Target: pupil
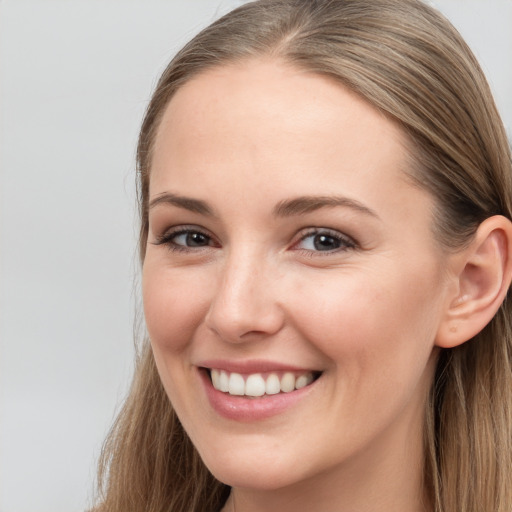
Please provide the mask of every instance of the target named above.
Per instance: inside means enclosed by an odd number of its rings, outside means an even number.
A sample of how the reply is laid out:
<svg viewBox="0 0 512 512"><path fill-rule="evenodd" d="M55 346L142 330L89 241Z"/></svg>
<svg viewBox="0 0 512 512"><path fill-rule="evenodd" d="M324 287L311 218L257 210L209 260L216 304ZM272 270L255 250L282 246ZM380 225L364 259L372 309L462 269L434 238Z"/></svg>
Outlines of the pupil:
<svg viewBox="0 0 512 512"><path fill-rule="evenodd" d="M187 239L186 241L188 246L203 246L208 244L208 237L200 233L190 233L187 235Z"/></svg>
<svg viewBox="0 0 512 512"><path fill-rule="evenodd" d="M314 239L314 246L316 250L323 251L337 249L340 245L338 240L333 237L326 235L317 235Z"/></svg>

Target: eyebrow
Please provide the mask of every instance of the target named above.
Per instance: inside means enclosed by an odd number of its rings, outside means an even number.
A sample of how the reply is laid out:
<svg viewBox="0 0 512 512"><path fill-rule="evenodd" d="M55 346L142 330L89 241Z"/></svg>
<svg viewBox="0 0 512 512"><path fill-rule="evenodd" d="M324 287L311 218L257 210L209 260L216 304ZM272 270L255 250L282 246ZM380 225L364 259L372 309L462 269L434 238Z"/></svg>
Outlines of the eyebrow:
<svg viewBox="0 0 512 512"><path fill-rule="evenodd" d="M176 195L172 193L167 192L157 196L157 197L150 201L149 206L149 210L160 204L168 204L179 207L198 214L209 216L214 216L214 213L210 206L204 201L188 197Z"/></svg>
<svg viewBox="0 0 512 512"><path fill-rule="evenodd" d="M342 207L349 208L378 219L379 217L376 212L356 200L342 196L301 196L299 197L279 202L273 209L273 215L277 217L289 217L309 213L323 208ZM215 216L213 209L205 201L175 194L168 192L159 195L149 202L149 210L160 204L169 204L199 214L209 216Z"/></svg>
<svg viewBox="0 0 512 512"><path fill-rule="evenodd" d="M376 212L366 206L358 201L353 199L341 196L302 196L300 197L282 201L276 205L273 212L275 216L286 217L308 213L315 211L322 208L331 207L342 207L349 208L378 219L379 217Z"/></svg>

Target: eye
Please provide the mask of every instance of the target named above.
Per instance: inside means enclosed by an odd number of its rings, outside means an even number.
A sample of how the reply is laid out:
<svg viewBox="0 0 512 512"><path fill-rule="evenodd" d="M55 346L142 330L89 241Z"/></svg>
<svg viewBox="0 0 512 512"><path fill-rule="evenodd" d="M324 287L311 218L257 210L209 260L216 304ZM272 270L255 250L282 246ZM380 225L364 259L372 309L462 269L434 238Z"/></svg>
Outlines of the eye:
<svg viewBox="0 0 512 512"><path fill-rule="evenodd" d="M171 239L174 244L179 246L194 247L202 247L210 245L211 240L209 236L203 233L199 232L189 231L184 232L173 234Z"/></svg>
<svg viewBox="0 0 512 512"><path fill-rule="evenodd" d="M356 246L355 242L349 237L339 232L332 230L315 228L302 235L298 243L294 245L294 249L312 252L336 252L357 247Z"/></svg>
<svg viewBox="0 0 512 512"><path fill-rule="evenodd" d="M177 228L166 232L153 243L156 245L167 245L171 250L182 251L188 251L215 246L219 246L214 241L210 235L193 227L179 227Z"/></svg>

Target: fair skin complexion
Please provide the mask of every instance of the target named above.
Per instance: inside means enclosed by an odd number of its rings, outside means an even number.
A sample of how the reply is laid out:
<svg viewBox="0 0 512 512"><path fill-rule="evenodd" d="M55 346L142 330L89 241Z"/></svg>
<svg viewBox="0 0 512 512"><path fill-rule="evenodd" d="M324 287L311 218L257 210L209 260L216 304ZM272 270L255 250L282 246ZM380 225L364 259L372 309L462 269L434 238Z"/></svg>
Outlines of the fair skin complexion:
<svg viewBox="0 0 512 512"><path fill-rule="evenodd" d="M399 128L362 100L333 81L273 60L255 60L205 71L180 88L167 107L156 137L150 184L149 234L143 270L144 309L157 367L167 393L181 421L208 468L234 490L224 509L240 512L280 511L351 512L409 512L429 510L422 491L422 436L424 403L432 380L439 345L453 345L465 341L457 333L463 322L448 326L447 313L463 292L459 278L466 261L444 252L432 237L432 198L406 177L405 139ZM247 376L251 373L293 373L314 375L316 380L301 390L256 398L236 397L212 388L209 364ZM261 415L256 404L286 395L283 407Z"/></svg>

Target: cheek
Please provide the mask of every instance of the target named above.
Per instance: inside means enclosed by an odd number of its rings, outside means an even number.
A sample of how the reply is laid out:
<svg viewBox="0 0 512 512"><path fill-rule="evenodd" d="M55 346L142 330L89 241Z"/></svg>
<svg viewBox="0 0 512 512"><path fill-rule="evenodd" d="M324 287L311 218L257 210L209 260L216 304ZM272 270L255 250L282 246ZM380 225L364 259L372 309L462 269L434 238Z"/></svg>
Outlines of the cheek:
<svg viewBox="0 0 512 512"><path fill-rule="evenodd" d="M363 378L367 378L366 372L378 370L379 374L392 372L403 368L407 374L407 366L420 367L426 363L432 350L439 317L435 287L426 284L421 272L412 272L408 275L389 273L387 279L382 271L377 276L367 272L364 276L355 273L316 283L306 289L303 282L301 294L295 294L295 318L299 328L312 343L338 367L356 383Z"/></svg>
<svg viewBox="0 0 512 512"><path fill-rule="evenodd" d="M149 262L144 264L142 285L144 312L147 329L153 346L158 347L165 351L180 352L189 344L195 330L202 321L209 307L208 290L205 286L198 285L199 282L207 283L208 281L197 280L191 281L186 272L174 269L164 269L154 266Z"/></svg>
<svg viewBox="0 0 512 512"><path fill-rule="evenodd" d="M335 423L343 425L345 438L355 446L360 440L364 431L369 437L401 417L403 411L407 411L409 424L419 421L434 371L433 346L436 320L429 297L414 292L415 280L411 277L388 288L386 280L364 279L346 279L314 287L300 299L295 299L295 315L297 330L328 359L325 386L328 413ZM327 433L331 447L340 446L341 441L336 430Z"/></svg>

